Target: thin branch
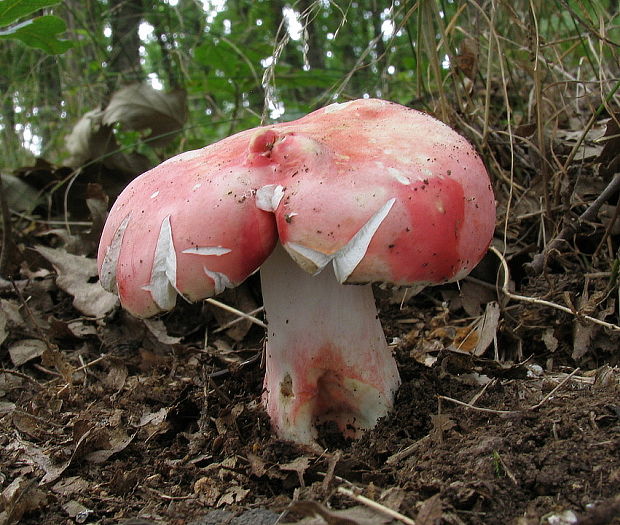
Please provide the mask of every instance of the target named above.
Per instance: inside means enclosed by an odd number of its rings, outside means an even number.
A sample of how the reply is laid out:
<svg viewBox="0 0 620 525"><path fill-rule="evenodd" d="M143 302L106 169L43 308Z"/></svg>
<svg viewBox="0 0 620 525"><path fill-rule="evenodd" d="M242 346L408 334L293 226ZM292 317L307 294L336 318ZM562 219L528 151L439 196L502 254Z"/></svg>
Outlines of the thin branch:
<svg viewBox="0 0 620 525"><path fill-rule="evenodd" d="M511 299L538 305L550 307L572 315L581 320L586 320L614 331L620 331L620 326L607 322L579 312L558 304L545 300L512 293L509 289L509 270L506 260L498 249L494 247L489 248L500 260L504 274L504 281L502 285L502 292Z"/></svg>
<svg viewBox="0 0 620 525"><path fill-rule="evenodd" d="M552 397L554 393L558 390L574 376L581 369L577 368L568 375L537 404L530 407L531 410L535 410L541 407L548 399Z"/></svg>
<svg viewBox="0 0 620 525"><path fill-rule="evenodd" d="M558 235L552 241L547 244L542 252L533 257L533 261L525 266L529 274L538 275L543 271L547 259L551 251L555 250L573 234L580 230L583 223L595 219L602 205L606 202L620 190L620 175L617 173L607 186L596 199L579 217L576 222L566 224Z"/></svg>
<svg viewBox="0 0 620 525"><path fill-rule="evenodd" d="M439 398L473 410L483 412L504 415L509 414L513 414L517 413L516 411L504 410L488 409L490 408L479 407L456 399L441 395L436 396Z"/></svg>
<svg viewBox="0 0 620 525"><path fill-rule="evenodd" d="M347 488L341 486L337 488L337 492L347 496L369 507L370 508L408 525L415 525L415 521L408 517L373 500L362 495L357 494Z"/></svg>
<svg viewBox="0 0 620 525"><path fill-rule="evenodd" d="M0 374L4 373L5 374L10 374L20 378L24 379L37 386L37 388L42 389L43 387L41 384L31 377L21 372L14 370L4 368L0 368Z"/></svg>
<svg viewBox="0 0 620 525"><path fill-rule="evenodd" d="M267 324L253 316L239 310L233 307L212 298L207 298L206 302L239 316L240 317L248 320L255 324L264 328L267 328Z"/></svg>

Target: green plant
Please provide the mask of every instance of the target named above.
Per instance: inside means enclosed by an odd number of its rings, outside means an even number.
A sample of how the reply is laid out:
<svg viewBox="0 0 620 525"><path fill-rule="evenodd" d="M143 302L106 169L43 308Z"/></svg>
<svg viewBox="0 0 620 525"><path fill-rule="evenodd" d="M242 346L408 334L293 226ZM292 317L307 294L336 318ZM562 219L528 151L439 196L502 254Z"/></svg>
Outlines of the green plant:
<svg viewBox="0 0 620 525"><path fill-rule="evenodd" d="M53 15L46 15L40 16L16 23L19 20L30 15L39 10L58 4L58 0L3 0L0 4L0 39L16 39L31 47L40 49L49 54L62 54L73 46L73 42L57 38L58 34L63 33L66 29L66 23L60 18Z"/></svg>

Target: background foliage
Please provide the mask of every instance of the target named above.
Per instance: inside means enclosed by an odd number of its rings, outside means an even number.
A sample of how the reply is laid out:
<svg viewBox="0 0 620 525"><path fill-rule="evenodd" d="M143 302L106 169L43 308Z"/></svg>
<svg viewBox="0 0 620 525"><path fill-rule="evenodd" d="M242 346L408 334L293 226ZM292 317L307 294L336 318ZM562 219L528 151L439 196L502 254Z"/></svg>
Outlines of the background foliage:
<svg viewBox="0 0 620 525"><path fill-rule="evenodd" d="M186 94L190 117L176 143L161 156L207 144L233 132L274 119L292 119L332 101L374 95L427 110L463 130L483 148L491 138L506 142L517 125L538 122L546 134L565 125L566 117L580 118L583 124L611 93L618 75L618 42L620 38L618 6L615 0L534 2L421 0L298 1L294 3L283 0L65 0L53 12L68 23L67 37L78 44L62 56L50 56L14 41L0 41L2 111L0 120L5 148L4 166L14 168L27 164L35 153L58 165L68 157L62 141L80 117L96 107L105 106L113 92L135 82L146 82L160 90L182 89ZM135 135L121 136L121 129L116 130L124 146L138 148ZM544 133L539 133L534 142L544 151Z"/></svg>

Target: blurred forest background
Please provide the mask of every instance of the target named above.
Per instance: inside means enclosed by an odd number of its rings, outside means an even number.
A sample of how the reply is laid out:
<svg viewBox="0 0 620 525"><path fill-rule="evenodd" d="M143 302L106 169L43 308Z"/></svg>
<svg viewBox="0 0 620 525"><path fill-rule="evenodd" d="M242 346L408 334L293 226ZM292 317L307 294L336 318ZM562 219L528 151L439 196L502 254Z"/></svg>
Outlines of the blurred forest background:
<svg viewBox="0 0 620 525"><path fill-rule="evenodd" d="M177 152L203 146L237 131L272 121L291 120L332 101L371 96L396 101L431 113L461 130L481 149L496 179L514 180L525 175L514 171L515 156L527 149L533 177L542 173L548 186L541 194L550 215L563 175L553 144L567 132L584 130L592 116L609 116L617 106L619 20L617 0L486 1L412 0L377 1L281 0L63 0L52 11L68 25L60 38L69 40L70 50L53 56L12 39L0 42L1 133L4 147L3 164L6 170L24 167L37 156L57 165L82 166L86 160L106 163L113 144L139 164L116 164L130 172ZM87 114L90 125L73 128ZM105 111L113 100L113 111Z"/></svg>

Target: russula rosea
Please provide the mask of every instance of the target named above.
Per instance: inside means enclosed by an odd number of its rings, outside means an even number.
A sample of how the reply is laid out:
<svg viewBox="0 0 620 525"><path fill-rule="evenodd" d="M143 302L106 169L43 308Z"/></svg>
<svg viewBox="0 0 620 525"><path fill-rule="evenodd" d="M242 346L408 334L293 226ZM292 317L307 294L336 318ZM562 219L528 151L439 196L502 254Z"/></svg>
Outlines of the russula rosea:
<svg viewBox="0 0 620 525"><path fill-rule="evenodd" d="M401 285L442 283L462 279L482 257L491 241L495 219L494 197L485 168L472 146L447 126L425 114L387 101L369 99L330 105L296 121L247 130L199 150L180 154L134 180L117 199L110 213L102 235L98 259L102 286L119 294L122 305L136 316L146 317L174 307L178 294L194 302L239 284L260 267L264 303L268 321L263 402L279 437L302 443L314 443L317 423L334 422L346 437L357 437L390 410L400 378L379 322L370 283L378 281Z"/></svg>

